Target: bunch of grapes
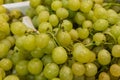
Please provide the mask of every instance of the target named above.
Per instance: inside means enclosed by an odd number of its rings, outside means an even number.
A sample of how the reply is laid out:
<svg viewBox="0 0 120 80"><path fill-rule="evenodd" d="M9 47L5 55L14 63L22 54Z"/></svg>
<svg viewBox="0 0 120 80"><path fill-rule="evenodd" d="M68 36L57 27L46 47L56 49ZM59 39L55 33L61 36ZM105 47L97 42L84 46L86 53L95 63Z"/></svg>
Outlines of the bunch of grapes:
<svg viewBox="0 0 120 80"><path fill-rule="evenodd" d="M0 6L0 80L119 80L120 78L120 14L119 10L113 9L112 6L116 6L120 7L118 3L107 3L102 0L30 0L30 8L26 11L26 15L30 17L34 26L35 30L28 28L25 24L21 22L23 16L21 12L17 10L13 10L8 12L4 7Z"/></svg>

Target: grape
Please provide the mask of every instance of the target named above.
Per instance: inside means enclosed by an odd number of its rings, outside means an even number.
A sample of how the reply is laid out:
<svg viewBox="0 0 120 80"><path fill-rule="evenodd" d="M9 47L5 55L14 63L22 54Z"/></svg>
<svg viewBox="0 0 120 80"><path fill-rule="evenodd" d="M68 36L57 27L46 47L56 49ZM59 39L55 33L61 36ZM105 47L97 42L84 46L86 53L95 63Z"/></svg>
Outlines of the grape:
<svg viewBox="0 0 120 80"><path fill-rule="evenodd" d="M120 52L120 45L114 45L112 49L112 56L116 57L120 57L119 50Z"/></svg>
<svg viewBox="0 0 120 80"><path fill-rule="evenodd" d="M6 13L7 11L7 10L4 6L0 5L0 15L2 13Z"/></svg>
<svg viewBox="0 0 120 80"><path fill-rule="evenodd" d="M36 46L40 48L45 48L48 44L50 39L48 35L46 33L42 33L38 35L36 35Z"/></svg>
<svg viewBox="0 0 120 80"><path fill-rule="evenodd" d="M66 62L67 58L68 58L66 50L62 47L57 47L53 49L52 54L52 58L54 62L58 64L62 64Z"/></svg>
<svg viewBox="0 0 120 80"><path fill-rule="evenodd" d="M77 30L73 29L71 29L69 33L71 37L72 40L74 41L78 39L79 38Z"/></svg>
<svg viewBox="0 0 120 80"><path fill-rule="evenodd" d="M42 61L44 65L48 65L46 64L54 62L53 61L52 56L48 54L49 55L45 55L42 57Z"/></svg>
<svg viewBox="0 0 120 80"><path fill-rule="evenodd" d="M97 31L103 31L107 29L109 24L108 25L108 21L104 19L99 19L94 23L93 28Z"/></svg>
<svg viewBox="0 0 120 80"><path fill-rule="evenodd" d="M63 66L60 70L60 75L59 73L60 80L73 80L73 74L71 68L67 67L68 66Z"/></svg>
<svg viewBox="0 0 120 80"><path fill-rule="evenodd" d="M98 54L98 62L102 65L108 65L111 61L111 56L109 52L107 50L103 49L104 50L100 50Z"/></svg>
<svg viewBox="0 0 120 80"><path fill-rule="evenodd" d="M74 18L74 20L77 24L81 25L85 20L85 16L80 12L77 12Z"/></svg>
<svg viewBox="0 0 120 80"><path fill-rule="evenodd" d="M39 24L37 19L38 17L39 16L34 16L32 20L32 22L35 28L38 28Z"/></svg>
<svg viewBox="0 0 120 80"><path fill-rule="evenodd" d="M86 70L85 75L89 77L94 76L97 74L97 66L93 63L89 63L85 64L85 66Z"/></svg>
<svg viewBox="0 0 120 80"><path fill-rule="evenodd" d="M105 41L106 41L106 37L105 36L103 33L95 33L93 36L93 41L95 41L95 44L98 45L99 45Z"/></svg>
<svg viewBox="0 0 120 80"><path fill-rule="evenodd" d="M106 9L101 6L102 5L96 4L94 10L94 14L96 18L103 19L107 19L107 14L108 16L107 11L108 10L104 10Z"/></svg>
<svg viewBox="0 0 120 80"><path fill-rule="evenodd" d="M41 0L30 0L30 6L34 8L35 8L39 5L41 4Z"/></svg>
<svg viewBox="0 0 120 80"><path fill-rule="evenodd" d="M48 63L45 67L43 71L44 76L48 78L49 79L56 78L54 77L58 76L59 70L59 68L57 64L53 63Z"/></svg>
<svg viewBox="0 0 120 80"><path fill-rule="evenodd" d="M9 36L6 38L11 44L12 47L15 43L15 38L13 36Z"/></svg>
<svg viewBox="0 0 120 80"><path fill-rule="evenodd" d="M60 45L65 46L66 46L70 45L72 41L71 38L70 34L66 31L60 31L58 32L56 37L58 41L60 44Z"/></svg>
<svg viewBox="0 0 120 80"><path fill-rule="evenodd" d="M44 5L40 5L38 6L37 6L35 10L37 15L39 15L40 12L48 10L47 9Z"/></svg>
<svg viewBox="0 0 120 80"><path fill-rule="evenodd" d="M92 28L93 24L92 21L88 20L86 20L82 23L82 27L85 28Z"/></svg>
<svg viewBox="0 0 120 80"><path fill-rule="evenodd" d="M4 78L6 75L5 70L4 72L3 68L0 67L0 77Z"/></svg>
<svg viewBox="0 0 120 80"><path fill-rule="evenodd" d="M12 61L10 59L4 58L0 60L0 67L4 69L5 71L9 71L12 67Z"/></svg>
<svg viewBox="0 0 120 80"><path fill-rule="evenodd" d="M36 47L35 43L36 39L35 41L35 36L33 35L27 35L29 36L24 36L26 37L22 40L24 41L23 44L23 48L26 50L31 51L35 49Z"/></svg>
<svg viewBox="0 0 120 80"><path fill-rule="evenodd" d="M67 9L68 7L68 0L62 0L62 6Z"/></svg>
<svg viewBox="0 0 120 80"><path fill-rule="evenodd" d="M40 73L42 71L43 65L42 61L37 58L35 58L31 59L28 63L28 70L31 74L36 75Z"/></svg>
<svg viewBox="0 0 120 80"><path fill-rule="evenodd" d="M32 57L37 58L39 58L43 57L44 53L44 50L40 48L37 48L32 51L31 52Z"/></svg>
<svg viewBox="0 0 120 80"><path fill-rule="evenodd" d="M91 76L93 77L86 77L86 80L96 80L95 76Z"/></svg>
<svg viewBox="0 0 120 80"><path fill-rule="evenodd" d="M10 28L13 34L19 36L20 36L24 35L26 30L27 30L26 26L21 22L13 22L10 26Z"/></svg>
<svg viewBox="0 0 120 80"><path fill-rule="evenodd" d="M111 34L116 38L118 38L120 35L120 27L116 25L113 25L110 30Z"/></svg>
<svg viewBox="0 0 120 80"><path fill-rule="evenodd" d="M39 24L38 31L41 33L45 33L49 31L51 32L52 30L52 25L48 22L43 22Z"/></svg>
<svg viewBox="0 0 120 80"><path fill-rule="evenodd" d="M38 16L38 21L39 23L43 22L47 22L49 18L49 12L47 11L41 11Z"/></svg>
<svg viewBox="0 0 120 80"><path fill-rule="evenodd" d="M43 74L43 72L37 75L35 75L35 80L47 80L47 79Z"/></svg>
<svg viewBox="0 0 120 80"><path fill-rule="evenodd" d="M100 79L98 80L110 80L110 76L105 72L102 72L100 73L98 78Z"/></svg>
<svg viewBox="0 0 120 80"><path fill-rule="evenodd" d="M113 76L118 77L120 76L120 66L117 64L112 64L110 67L110 72Z"/></svg>
<svg viewBox="0 0 120 80"><path fill-rule="evenodd" d="M89 35L89 30L85 28L77 28L78 35L80 39L84 39L88 37Z"/></svg>
<svg viewBox="0 0 120 80"><path fill-rule="evenodd" d="M81 63L85 63L89 62L89 61L91 58L91 53L87 48L82 45L78 43L79 44L75 43L77 44L74 44L74 47L72 52L74 59Z"/></svg>
<svg viewBox="0 0 120 80"><path fill-rule="evenodd" d="M19 62L18 62L15 67L15 69L18 75L23 75L21 76L26 75L28 74L28 70L27 67L28 61L24 60L23 60Z"/></svg>
<svg viewBox="0 0 120 80"><path fill-rule="evenodd" d="M2 80L21 80L17 77L19 76L13 75L9 75L7 76Z"/></svg>
<svg viewBox="0 0 120 80"><path fill-rule="evenodd" d="M59 20L57 16L55 15L57 14L51 14L49 17L49 23L53 26L57 26L59 22Z"/></svg>
<svg viewBox="0 0 120 80"><path fill-rule="evenodd" d="M54 1L53 1L51 5L51 9L55 11L58 9L62 7L62 2L58 0Z"/></svg>
<svg viewBox="0 0 120 80"><path fill-rule="evenodd" d="M63 27L65 31L69 31L68 32L73 28L73 24L68 20L63 20L63 24L62 22L61 27Z"/></svg>
<svg viewBox="0 0 120 80"><path fill-rule="evenodd" d="M5 39L1 40L0 42L6 45L6 47L7 45L9 49L10 49L12 45L11 44L9 40Z"/></svg>
<svg viewBox="0 0 120 80"><path fill-rule="evenodd" d="M73 11L75 11L79 10L80 6L80 4L81 4L79 0L68 0L68 8Z"/></svg>
<svg viewBox="0 0 120 80"><path fill-rule="evenodd" d="M93 0L94 2L98 4L101 4L105 1L103 0Z"/></svg>
<svg viewBox="0 0 120 80"><path fill-rule="evenodd" d="M45 5L49 7L51 4L53 0L43 0L44 4Z"/></svg>
<svg viewBox="0 0 120 80"><path fill-rule="evenodd" d="M97 18L94 14L94 12L95 11L91 10L89 12L85 14L87 18L88 19L94 22L98 19Z"/></svg>
<svg viewBox="0 0 120 80"><path fill-rule="evenodd" d="M2 17L7 21L11 20L10 19L9 15L6 13L2 13L1 12L0 17Z"/></svg>
<svg viewBox="0 0 120 80"><path fill-rule="evenodd" d="M21 11L16 9L14 9L10 11L10 17L13 18L17 19L21 17L22 15Z"/></svg>
<svg viewBox="0 0 120 80"><path fill-rule="evenodd" d="M31 7L29 7L26 11L26 15L30 17L31 18L33 18L35 14L35 9Z"/></svg>
<svg viewBox="0 0 120 80"><path fill-rule="evenodd" d="M72 71L74 75L78 76L82 76L85 72L85 66L83 64L76 62L72 64Z"/></svg>
<svg viewBox="0 0 120 80"><path fill-rule="evenodd" d="M87 13L92 9L93 5L93 1L91 0L81 0L80 6L80 10L85 13Z"/></svg>
<svg viewBox="0 0 120 80"><path fill-rule="evenodd" d="M68 17L69 15L69 13L67 9L63 8L60 8L56 10L56 14L60 19L64 19Z"/></svg>
<svg viewBox="0 0 120 80"><path fill-rule="evenodd" d="M106 19L108 20L110 24L114 24L119 21L119 16L118 15L114 10L110 9L107 11L108 18Z"/></svg>

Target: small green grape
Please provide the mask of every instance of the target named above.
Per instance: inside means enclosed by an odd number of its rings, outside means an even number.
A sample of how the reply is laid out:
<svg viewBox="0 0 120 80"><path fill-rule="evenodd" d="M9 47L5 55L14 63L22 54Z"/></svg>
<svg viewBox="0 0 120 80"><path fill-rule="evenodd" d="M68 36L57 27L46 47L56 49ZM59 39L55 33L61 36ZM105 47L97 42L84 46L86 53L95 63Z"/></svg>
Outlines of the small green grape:
<svg viewBox="0 0 120 80"><path fill-rule="evenodd" d="M99 75L98 79L101 80L110 80L110 78L109 74L108 74L105 72L101 72Z"/></svg>
<svg viewBox="0 0 120 80"><path fill-rule="evenodd" d="M114 45L112 48L112 56L116 57L120 57L120 52L119 54L120 49L120 45Z"/></svg>
<svg viewBox="0 0 120 80"><path fill-rule="evenodd" d="M51 5L51 9L55 11L60 8L62 7L62 2L58 0L54 0L56 1L53 1Z"/></svg>
<svg viewBox="0 0 120 80"><path fill-rule="evenodd" d="M117 64L112 64L110 67L110 72L113 76L118 77L120 76L120 66Z"/></svg>
<svg viewBox="0 0 120 80"><path fill-rule="evenodd" d="M20 80L18 76L14 75L10 75L6 76L3 80Z"/></svg>
<svg viewBox="0 0 120 80"><path fill-rule="evenodd" d="M79 10L81 4L79 0L68 0L68 8L73 11L75 11Z"/></svg>
<svg viewBox="0 0 120 80"><path fill-rule="evenodd" d="M30 6L34 8L35 8L39 5L40 5L42 1L40 0L30 0Z"/></svg>

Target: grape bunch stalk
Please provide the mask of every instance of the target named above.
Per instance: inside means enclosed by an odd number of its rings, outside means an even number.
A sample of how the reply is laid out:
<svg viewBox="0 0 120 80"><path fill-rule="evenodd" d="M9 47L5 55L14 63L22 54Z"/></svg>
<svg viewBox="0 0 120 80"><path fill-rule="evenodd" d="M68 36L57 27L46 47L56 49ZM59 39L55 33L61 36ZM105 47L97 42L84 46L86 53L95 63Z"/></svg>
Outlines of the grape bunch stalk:
<svg viewBox="0 0 120 80"><path fill-rule="evenodd" d="M9 11L1 5L0 8L0 48L1 46L0 53L0 80L119 80L120 78L120 11L119 9L120 5L118 0L61 0L30 0L30 5L26 12L24 16L19 10L15 10ZM30 25L25 25L22 20L26 14L31 19L34 28L30 28Z"/></svg>

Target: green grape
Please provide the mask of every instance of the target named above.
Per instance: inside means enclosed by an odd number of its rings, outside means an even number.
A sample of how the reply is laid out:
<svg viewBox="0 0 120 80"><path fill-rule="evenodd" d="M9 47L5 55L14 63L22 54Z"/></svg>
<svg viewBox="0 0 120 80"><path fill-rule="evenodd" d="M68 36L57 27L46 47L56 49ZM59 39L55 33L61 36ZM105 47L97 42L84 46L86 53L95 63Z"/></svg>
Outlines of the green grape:
<svg viewBox="0 0 120 80"><path fill-rule="evenodd" d="M39 23L46 22L48 21L49 17L49 12L47 11L41 11L38 16L38 21Z"/></svg>
<svg viewBox="0 0 120 80"><path fill-rule="evenodd" d="M118 77L120 76L120 66L117 64L112 64L110 67L110 72L113 76Z"/></svg>
<svg viewBox="0 0 120 80"><path fill-rule="evenodd" d="M118 38L120 35L120 27L116 25L113 25L110 30L111 34L116 38Z"/></svg>
<svg viewBox="0 0 120 80"><path fill-rule="evenodd" d="M64 19L68 17L69 15L69 13L67 9L63 8L60 8L56 10L56 13L57 17L61 18L59 19Z"/></svg>
<svg viewBox="0 0 120 80"><path fill-rule="evenodd" d="M11 43L11 48L15 43L15 38L12 36L8 36L6 39Z"/></svg>
<svg viewBox="0 0 120 80"><path fill-rule="evenodd" d="M10 26L11 32L15 35L20 36L24 35L26 30L27 30L26 26L21 22L13 22Z"/></svg>
<svg viewBox="0 0 120 80"><path fill-rule="evenodd" d="M23 48L26 50L31 51L35 49L36 47L35 43L36 41L36 40L34 35L27 35L29 36L25 36L25 38L23 40Z"/></svg>
<svg viewBox="0 0 120 80"><path fill-rule="evenodd" d="M103 19L99 19L96 21L95 22L93 25L94 30L99 31L103 31L107 29L109 24L107 20Z"/></svg>
<svg viewBox="0 0 120 80"><path fill-rule="evenodd" d="M81 12L77 12L74 18L74 21L79 25L80 25L85 21L85 17Z"/></svg>
<svg viewBox="0 0 120 80"><path fill-rule="evenodd" d="M53 50L56 46L54 40L52 39L50 39L48 44L44 49L44 53L47 54L51 54Z"/></svg>
<svg viewBox="0 0 120 80"><path fill-rule="evenodd" d="M37 15L39 15L40 12L48 10L47 9L44 5L40 5L38 6L37 6L35 10Z"/></svg>
<svg viewBox="0 0 120 80"><path fill-rule="evenodd" d="M83 64L76 62L72 64L72 70L73 74L77 76L81 76L84 75L85 71L85 66Z"/></svg>
<svg viewBox="0 0 120 80"><path fill-rule="evenodd" d="M90 63L95 61L96 59L96 54L92 51L90 51L90 58L88 62L90 62Z"/></svg>
<svg viewBox="0 0 120 80"><path fill-rule="evenodd" d="M42 0L44 1L44 5L48 6L48 8L51 4L53 0Z"/></svg>
<svg viewBox="0 0 120 80"><path fill-rule="evenodd" d="M14 9L10 11L10 17L13 18L17 19L21 17L22 15L21 11L17 9Z"/></svg>
<svg viewBox="0 0 120 80"><path fill-rule="evenodd" d="M51 9L55 11L60 8L62 7L62 2L58 0L56 0L52 2L51 5Z"/></svg>
<svg viewBox="0 0 120 80"><path fill-rule="evenodd" d="M89 12L85 14L87 19L93 21L94 23L97 19L98 18L94 15L94 11L92 10L89 11Z"/></svg>
<svg viewBox="0 0 120 80"><path fill-rule="evenodd" d="M67 66L62 66L62 68L60 70L59 74L60 80L73 80L73 74L71 68L70 68Z"/></svg>
<svg viewBox="0 0 120 80"><path fill-rule="evenodd" d="M44 66L48 64L48 63L52 63L53 62L52 55L46 54L48 55L44 55L42 58L42 61L44 65Z"/></svg>
<svg viewBox="0 0 120 80"><path fill-rule="evenodd" d="M67 9L68 7L68 0L61 0L62 2L62 6Z"/></svg>
<svg viewBox="0 0 120 80"><path fill-rule="evenodd" d="M60 78L54 78L51 80L60 80Z"/></svg>
<svg viewBox="0 0 120 80"><path fill-rule="evenodd" d="M39 48L37 48L32 51L31 52L32 57L35 58L39 58L43 57L44 53L43 49Z"/></svg>
<svg viewBox="0 0 120 80"><path fill-rule="evenodd" d="M82 27L85 28L92 28L93 24L92 21L88 20L86 20L82 23Z"/></svg>
<svg viewBox="0 0 120 80"><path fill-rule="evenodd" d="M51 79L57 77L59 72L59 68L57 64L53 63L48 63L44 68L43 73L46 78Z"/></svg>
<svg viewBox="0 0 120 80"><path fill-rule="evenodd" d="M2 17L6 20L4 21L9 21L10 19L9 15L6 13L2 13L1 12L0 17Z"/></svg>
<svg viewBox="0 0 120 80"><path fill-rule="evenodd" d="M120 49L120 45L117 45L117 44L113 46L112 49L112 56L116 57L120 57L120 52L119 54Z"/></svg>
<svg viewBox="0 0 120 80"><path fill-rule="evenodd" d="M40 5L42 1L40 0L30 0L30 6L34 8L35 8L39 5Z"/></svg>
<svg viewBox="0 0 120 80"><path fill-rule="evenodd" d="M10 75L6 76L3 80L20 80L18 76L14 75Z"/></svg>
<svg viewBox="0 0 120 80"><path fill-rule="evenodd" d="M42 70L43 69L43 65L42 61L37 58L35 58L31 59L28 63L28 70L31 74L35 75L39 74Z"/></svg>
<svg viewBox="0 0 120 80"><path fill-rule="evenodd" d="M26 11L26 15L30 17L31 18L33 18L35 14L35 9L31 7L29 7Z"/></svg>
<svg viewBox="0 0 120 80"><path fill-rule="evenodd" d="M95 41L95 44L98 45L99 45L105 41L106 41L106 36L102 33L95 33L93 36L93 41Z"/></svg>
<svg viewBox="0 0 120 80"><path fill-rule="evenodd" d="M61 23L61 28L62 26L64 30L70 32L68 31L72 30L73 26L72 22L68 20L63 20L62 25Z"/></svg>
<svg viewBox="0 0 120 80"><path fill-rule="evenodd" d="M97 73L97 66L93 63L89 63L85 64L85 66L86 70L85 75L89 77L95 76Z"/></svg>
<svg viewBox="0 0 120 80"><path fill-rule="evenodd" d="M27 67L28 61L24 60L23 60L19 62L15 65L15 69L17 73L17 74L23 76L28 74L28 70Z"/></svg>
<svg viewBox="0 0 120 80"><path fill-rule="evenodd" d="M105 1L103 0L93 0L94 2L98 4L101 4Z"/></svg>
<svg viewBox="0 0 120 80"><path fill-rule="evenodd" d="M74 74L73 80L85 80L85 76L84 75L82 76L75 76Z"/></svg>
<svg viewBox="0 0 120 80"><path fill-rule="evenodd" d="M70 35L72 40L75 41L79 38L77 30L73 29L72 28L69 32Z"/></svg>
<svg viewBox="0 0 120 80"><path fill-rule="evenodd" d="M47 79L43 74L43 72L37 75L35 75L35 80L47 80Z"/></svg>
<svg viewBox="0 0 120 80"><path fill-rule="evenodd" d="M111 56L109 52L107 50L103 49L104 50L100 50L98 54L98 62L102 65L108 65L111 61Z"/></svg>
<svg viewBox="0 0 120 80"><path fill-rule="evenodd" d="M96 18L101 19L107 19L108 13L107 15L107 10L104 9L106 8L103 8L100 4L96 4L94 10L94 14Z"/></svg>
<svg viewBox="0 0 120 80"><path fill-rule="evenodd" d="M38 28L39 24L37 19L38 17L39 16L35 16L32 18L32 22L35 28Z"/></svg>
<svg viewBox="0 0 120 80"><path fill-rule="evenodd" d="M36 35L36 46L40 48L44 48L48 45L50 38L46 33L42 33L38 35Z"/></svg>
<svg viewBox="0 0 120 80"><path fill-rule="evenodd" d="M0 52L0 58L6 57L8 53L9 49L9 48L6 44L0 43L0 49L1 47Z"/></svg>
<svg viewBox="0 0 120 80"><path fill-rule="evenodd" d="M110 9L107 11L108 18L106 19L108 20L110 24L114 24L118 22L119 20L119 16L118 15L114 10Z"/></svg>
<svg viewBox="0 0 120 80"><path fill-rule="evenodd" d="M25 80L34 80L34 75L29 74L29 75L26 76Z"/></svg>
<svg viewBox="0 0 120 80"><path fill-rule="evenodd" d="M71 38L70 34L66 31L60 31L58 32L56 37L58 41L60 44L60 45L65 46L66 46L70 45L72 41Z"/></svg>
<svg viewBox="0 0 120 80"><path fill-rule="evenodd" d="M0 15L2 13L6 13L7 11L7 10L4 6L0 5Z"/></svg>
<svg viewBox="0 0 120 80"><path fill-rule="evenodd" d="M2 32L6 35L9 35L10 34L10 30L9 25L7 22L0 21L0 32Z"/></svg>
<svg viewBox="0 0 120 80"><path fill-rule="evenodd" d="M2 77L2 79L5 78L6 74L4 70L2 70L4 69L0 67L0 77Z"/></svg>
<svg viewBox="0 0 120 80"><path fill-rule="evenodd" d="M93 1L91 0L81 0L80 6L80 10L85 13L87 13L92 9L93 5Z"/></svg>
<svg viewBox="0 0 120 80"><path fill-rule="evenodd" d="M73 11L75 11L79 10L81 4L79 0L68 0L68 8Z"/></svg>
<svg viewBox="0 0 120 80"><path fill-rule="evenodd" d="M5 39L1 40L0 42L6 45L6 47L7 45L9 49L10 49L12 45L11 44L9 40Z"/></svg>
<svg viewBox="0 0 120 80"><path fill-rule="evenodd" d="M98 80L111 80L109 75L105 72L101 72L99 75Z"/></svg>
<svg viewBox="0 0 120 80"><path fill-rule="evenodd" d="M58 64L62 64L66 62L68 57L67 54L66 50L62 47L60 46L61 47L57 47L53 49L52 54L52 58L54 62Z"/></svg>
<svg viewBox="0 0 120 80"><path fill-rule="evenodd" d="M86 77L86 79L84 80L96 80L95 76L91 76L93 77Z"/></svg>
<svg viewBox="0 0 120 80"><path fill-rule="evenodd" d="M76 45L75 43L73 49L72 54L75 60L81 63L85 63L89 62L89 61L91 58L91 51L90 53L89 49L87 49L84 45L80 43L76 43Z"/></svg>
<svg viewBox="0 0 120 80"><path fill-rule="evenodd" d="M0 60L0 67L4 69L6 71L8 71L12 68L13 64L12 66L12 61L10 59L4 58Z"/></svg>
<svg viewBox="0 0 120 80"><path fill-rule="evenodd" d="M53 26L57 26L59 22L59 20L57 16L55 15L57 14L51 14L49 17L49 23Z"/></svg>
<svg viewBox="0 0 120 80"><path fill-rule="evenodd" d="M86 28L77 28L78 35L80 39L84 39L88 37L89 35L89 30Z"/></svg>
<svg viewBox="0 0 120 80"><path fill-rule="evenodd" d="M48 22L42 22L39 24L38 31L41 33L45 33L49 31L51 32L52 30L52 25Z"/></svg>
<svg viewBox="0 0 120 80"><path fill-rule="evenodd" d="M10 58L15 66L19 61L20 61L25 59L25 55L22 54L24 53L18 52L14 52Z"/></svg>

